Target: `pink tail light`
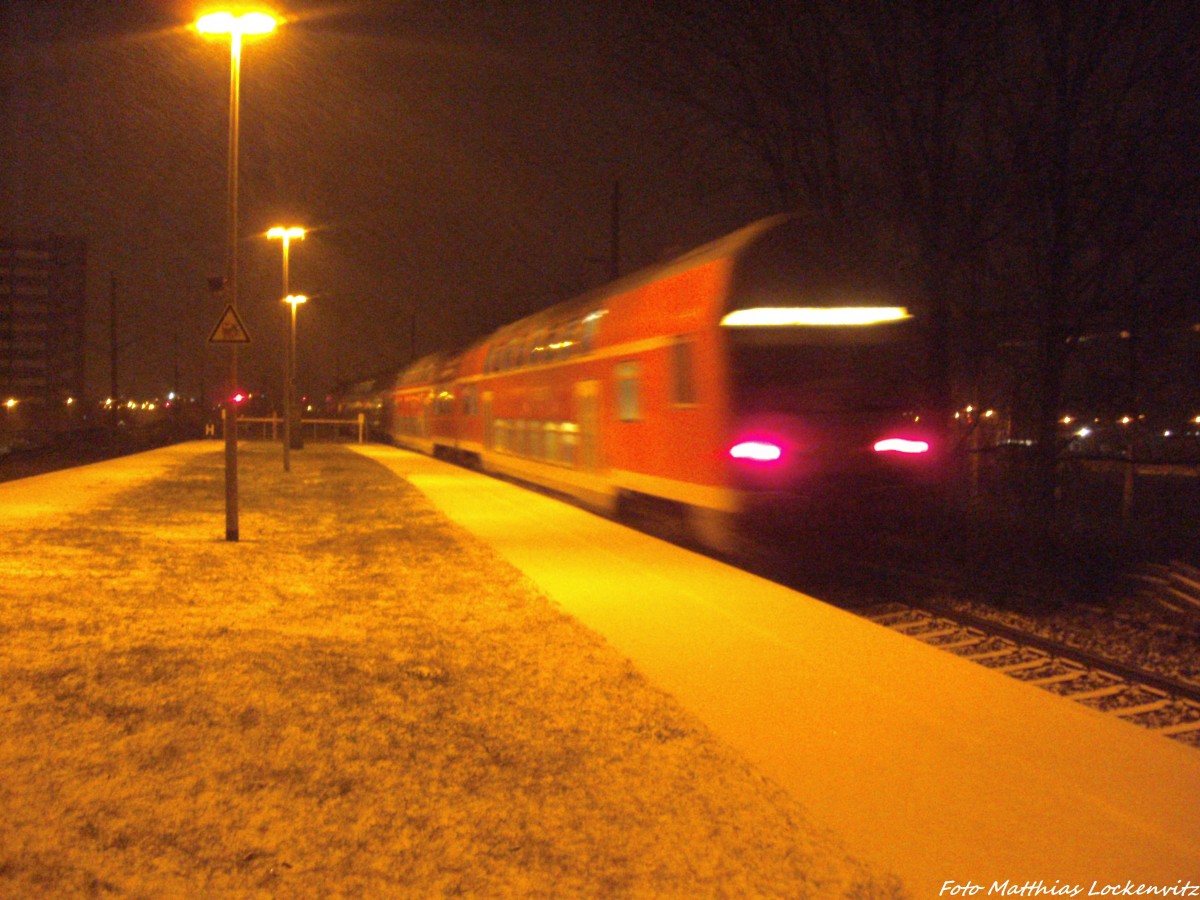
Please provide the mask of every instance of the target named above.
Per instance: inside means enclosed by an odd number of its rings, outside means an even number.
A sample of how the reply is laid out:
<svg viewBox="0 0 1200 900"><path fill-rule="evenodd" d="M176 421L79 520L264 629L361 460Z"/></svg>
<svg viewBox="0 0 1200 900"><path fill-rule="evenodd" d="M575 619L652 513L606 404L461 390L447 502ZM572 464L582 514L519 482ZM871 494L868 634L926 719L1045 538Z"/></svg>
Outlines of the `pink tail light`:
<svg viewBox="0 0 1200 900"><path fill-rule="evenodd" d="M927 441L901 438L889 438L875 442L873 449L880 453L893 452L907 454L922 454L930 451L930 446Z"/></svg>
<svg viewBox="0 0 1200 900"><path fill-rule="evenodd" d="M782 449L779 445L765 441L750 440L738 443L730 449L729 456L735 459L756 462L771 462L778 461L782 455Z"/></svg>

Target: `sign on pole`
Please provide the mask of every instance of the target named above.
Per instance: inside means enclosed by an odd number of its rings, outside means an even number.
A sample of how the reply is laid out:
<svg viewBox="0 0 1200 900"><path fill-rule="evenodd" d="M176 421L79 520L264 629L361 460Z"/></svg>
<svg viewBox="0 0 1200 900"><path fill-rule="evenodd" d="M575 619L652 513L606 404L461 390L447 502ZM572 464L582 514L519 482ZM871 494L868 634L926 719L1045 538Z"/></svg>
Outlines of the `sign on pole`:
<svg viewBox="0 0 1200 900"><path fill-rule="evenodd" d="M236 310L232 305L228 305L207 341L210 343L239 344L250 344L250 338Z"/></svg>

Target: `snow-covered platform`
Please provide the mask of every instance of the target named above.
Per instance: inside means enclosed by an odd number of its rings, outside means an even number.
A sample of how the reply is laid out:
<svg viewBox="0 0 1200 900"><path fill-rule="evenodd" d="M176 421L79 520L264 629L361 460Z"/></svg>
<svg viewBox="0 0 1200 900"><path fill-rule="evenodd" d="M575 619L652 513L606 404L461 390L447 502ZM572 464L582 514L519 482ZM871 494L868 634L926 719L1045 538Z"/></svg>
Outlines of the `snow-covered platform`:
<svg viewBox="0 0 1200 900"><path fill-rule="evenodd" d="M568 612L603 635L649 676L803 803L816 821L833 827L862 859L893 869L915 896L1187 896L1191 885L1200 896L1200 752L892 632L783 587L506 483L401 450L368 445L358 449L412 482L451 518L490 544Z"/></svg>

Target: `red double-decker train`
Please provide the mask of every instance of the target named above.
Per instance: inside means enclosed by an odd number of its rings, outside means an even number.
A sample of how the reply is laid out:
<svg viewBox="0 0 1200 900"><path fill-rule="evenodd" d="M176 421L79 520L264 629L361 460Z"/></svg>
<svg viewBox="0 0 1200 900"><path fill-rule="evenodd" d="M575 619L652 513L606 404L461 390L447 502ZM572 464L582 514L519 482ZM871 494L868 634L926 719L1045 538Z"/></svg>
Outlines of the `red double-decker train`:
<svg viewBox="0 0 1200 900"><path fill-rule="evenodd" d="M885 515L914 502L938 475L943 447L922 413L922 325L900 282L896 260L884 245L842 230L789 217L768 218L662 265L649 268L508 325L462 351L435 354L413 362L379 392L380 425L391 442L415 450L468 462L484 470L552 489L608 515L637 506L676 513L695 541L728 552L753 522L811 520L835 511Z"/></svg>

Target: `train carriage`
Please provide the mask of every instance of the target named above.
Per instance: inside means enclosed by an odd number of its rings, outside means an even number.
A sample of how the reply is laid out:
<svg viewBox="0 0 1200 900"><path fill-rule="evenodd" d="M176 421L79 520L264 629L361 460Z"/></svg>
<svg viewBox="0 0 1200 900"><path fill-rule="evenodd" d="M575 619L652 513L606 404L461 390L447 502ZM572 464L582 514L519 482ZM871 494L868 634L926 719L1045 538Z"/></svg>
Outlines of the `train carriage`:
<svg viewBox="0 0 1200 900"><path fill-rule="evenodd" d="M921 345L917 319L897 276L899 268L885 243L793 218L769 218L661 266L642 271L501 329L459 355L427 357L405 371L396 390L396 441L418 450L468 458L483 469L553 488L609 514L628 503L680 511L695 539L715 549L732 549L747 520L769 516L786 519L842 508L883 509L882 503L925 488L937 468L939 441L921 420Z"/></svg>

